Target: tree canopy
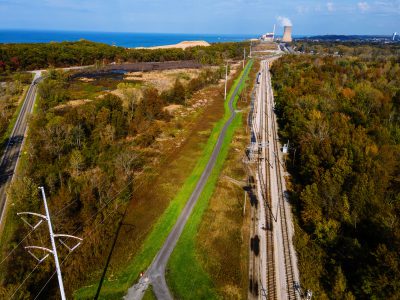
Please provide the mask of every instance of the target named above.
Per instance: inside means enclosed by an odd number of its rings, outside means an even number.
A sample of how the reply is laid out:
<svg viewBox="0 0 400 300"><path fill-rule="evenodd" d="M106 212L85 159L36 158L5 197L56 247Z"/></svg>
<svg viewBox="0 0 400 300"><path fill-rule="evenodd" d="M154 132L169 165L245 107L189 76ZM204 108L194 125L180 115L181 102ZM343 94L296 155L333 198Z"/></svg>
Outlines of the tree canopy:
<svg viewBox="0 0 400 300"><path fill-rule="evenodd" d="M25 44L0 44L0 73L21 70L30 70L54 67L85 66L85 65L129 62L157 62L187 60L195 60L203 64L209 64L216 65L221 63L225 59L238 59L242 58L243 52L243 48L248 46L248 42L236 43L217 43L207 47L200 47L200 46L184 49L140 49L117 47L83 40L78 42L73 42Z"/></svg>
<svg viewBox="0 0 400 300"><path fill-rule="evenodd" d="M289 140L292 146L287 164L293 175L294 184L292 197L297 217L296 241L302 285L312 290L318 299L400 299L400 218L400 115L399 104L400 78L400 56L391 56L383 61L382 56L345 57L297 55L284 57L274 63L272 70L273 85L276 95L276 108L279 118L281 139ZM379 52L379 47L372 51Z"/></svg>

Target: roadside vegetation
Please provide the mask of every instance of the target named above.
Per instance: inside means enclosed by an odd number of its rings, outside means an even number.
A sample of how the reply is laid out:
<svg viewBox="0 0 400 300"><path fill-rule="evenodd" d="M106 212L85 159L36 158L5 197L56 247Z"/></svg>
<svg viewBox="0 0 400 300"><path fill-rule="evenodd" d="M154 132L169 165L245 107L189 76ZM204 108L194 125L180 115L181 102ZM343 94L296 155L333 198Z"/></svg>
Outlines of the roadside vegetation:
<svg viewBox="0 0 400 300"><path fill-rule="evenodd" d="M142 299L145 300L155 300L157 299L154 293L152 286L150 285L146 291Z"/></svg>
<svg viewBox="0 0 400 300"><path fill-rule="evenodd" d="M243 56L243 51L244 47L248 47L248 42L234 43L217 43L207 47L203 47L199 46L185 49L156 49L152 50L148 49L130 49L82 40L78 42L68 42L39 44L0 44L0 73L5 73L20 70L30 70L43 69L51 67L62 67L92 65L98 66L109 63L114 62L120 63L125 62L155 62L189 60L194 60L202 64L213 65L221 64L226 59L241 59Z"/></svg>
<svg viewBox="0 0 400 300"><path fill-rule="evenodd" d="M133 225L128 232L133 243L141 244L155 221L169 202L168 198L159 203L145 202L140 198L143 186L151 186L157 177L157 166L167 159L166 153L177 150L188 132L182 129L182 124L199 117L200 108L195 109L191 101L202 89L217 84L220 79L219 68L203 68L196 77L183 83L177 78L172 87L161 94L154 86L132 85L128 82L113 80L101 80L85 84L85 95L89 101L73 102L82 96L80 88L76 88L77 82L66 73L54 70L48 71L48 78L38 86L39 99L35 114L30 122L30 130L21 164L21 170L10 190L10 209L7 222L13 224L14 234L8 234L9 240L2 245L1 256L11 251L28 232L14 214L18 211L43 211L42 202L37 192L37 186L45 186L56 231L84 237L84 243L73 254L75 260L67 260L62 269L68 296L84 282L94 279L97 284L111 244L120 216L128 205L142 207L149 216L132 220ZM22 247L17 247L11 256L1 265L4 275L1 279L0 298L8 298L18 285L35 268L35 262ZM34 297L49 278L52 261L46 259L18 291L18 297ZM40 246L46 246L48 233L42 225L26 242ZM125 268L127 262L135 252L134 248L122 255L112 272ZM41 297L56 295L57 282L52 280L42 292ZM182 113L174 116L163 109L170 104L182 105ZM66 257L66 250L61 247L59 256ZM117 96L112 91L119 86L121 95ZM150 205L160 206L149 213ZM136 273L129 274L135 278L141 269ZM96 85L105 87L97 90Z"/></svg>
<svg viewBox="0 0 400 300"><path fill-rule="evenodd" d="M32 76L28 73L16 73L9 76L0 76L0 153L2 153L1 149L2 150L6 143L11 132L17 116L19 104L22 104L22 97L27 90L28 86L31 82Z"/></svg>
<svg viewBox="0 0 400 300"><path fill-rule="evenodd" d="M298 254L301 283L304 288L311 289L316 299L400 299L400 293L400 219L400 56L396 47L374 46L353 46L349 45L347 50L353 55L344 57L322 56L286 56L275 62L272 69L274 90L276 94L276 109L279 116L280 134L285 141L290 140L291 148L287 165L293 176L291 195L297 218L295 244Z"/></svg>
<svg viewBox="0 0 400 300"><path fill-rule="evenodd" d="M219 292L215 288L215 284L212 280L216 274L211 277L204 268L198 258L197 247L196 242L203 216L209 204L209 201L214 192L219 177L228 154L235 131L242 123L242 113L238 113L231 124L228 128L221 151L218 157L214 168L193 211L177 244L172 254L168 264L167 279L169 285L175 297L181 299L215 299L220 297ZM250 61L247 71L243 71L231 88L225 104L225 117L217 124L216 128L221 128L230 115L229 109L227 104L236 87L238 86L240 77L243 76L244 79L240 85L238 93L234 101L234 109L236 109L237 102L244 87L247 83L247 78L254 61ZM233 268L240 267L241 262L236 260L235 263L232 261ZM216 142L218 135L214 135L212 141L213 146ZM239 284L242 278L234 278L235 284ZM235 254L240 254L240 245ZM191 191L185 196L189 198ZM239 243L243 242L239 238ZM233 278L226 278L228 280ZM234 297L238 296L237 293Z"/></svg>

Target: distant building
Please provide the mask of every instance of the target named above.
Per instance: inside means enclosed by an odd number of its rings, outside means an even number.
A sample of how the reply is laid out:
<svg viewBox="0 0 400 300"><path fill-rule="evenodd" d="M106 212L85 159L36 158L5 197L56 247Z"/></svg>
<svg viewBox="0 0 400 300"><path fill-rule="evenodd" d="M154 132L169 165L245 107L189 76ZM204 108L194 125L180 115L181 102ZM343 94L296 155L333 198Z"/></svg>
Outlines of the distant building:
<svg viewBox="0 0 400 300"><path fill-rule="evenodd" d="M288 43L292 42L292 26L284 26L284 36L283 34L282 42L284 42Z"/></svg>
<svg viewBox="0 0 400 300"><path fill-rule="evenodd" d="M393 41L396 41L397 33L398 32L394 32L392 38Z"/></svg>
<svg viewBox="0 0 400 300"><path fill-rule="evenodd" d="M273 42L275 37L275 26L274 24L274 28L273 32L269 32L264 34L260 37L260 40L263 41Z"/></svg>
<svg viewBox="0 0 400 300"><path fill-rule="evenodd" d="M267 33L263 35L262 35L260 39L263 41L272 41L270 42L274 41L274 33Z"/></svg>

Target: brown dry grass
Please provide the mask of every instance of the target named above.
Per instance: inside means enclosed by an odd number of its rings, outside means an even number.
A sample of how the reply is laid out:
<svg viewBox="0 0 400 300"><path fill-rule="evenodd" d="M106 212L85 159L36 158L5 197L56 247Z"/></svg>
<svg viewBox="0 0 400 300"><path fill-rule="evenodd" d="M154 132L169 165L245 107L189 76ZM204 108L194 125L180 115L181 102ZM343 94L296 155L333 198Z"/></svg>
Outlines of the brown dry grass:
<svg viewBox="0 0 400 300"><path fill-rule="evenodd" d="M176 79L180 79L184 83L198 76L201 71L200 69L189 69L181 70L175 69L177 70L164 70L160 71L140 72L131 72L126 74L124 80L132 80L141 82L145 84L151 85L155 87L161 92L170 89L174 84Z"/></svg>
<svg viewBox="0 0 400 300"><path fill-rule="evenodd" d="M259 43L255 45L253 45L252 50L253 51L260 51L273 50L277 50L277 44L272 42L265 42L263 43Z"/></svg>
<svg viewBox="0 0 400 300"><path fill-rule="evenodd" d="M61 104L57 106L54 107L53 110L60 110L64 109L68 107L74 107L79 106L85 104L89 102L92 102L92 100L88 99L80 99L76 100L72 100L67 102L68 103Z"/></svg>
<svg viewBox="0 0 400 300"><path fill-rule="evenodd" d="M209 206L203 218L198 235L197 240L198 255L202 264L213 280L217 290L223 299L245 299L247 295L248 253L248 240L249 230L248 215L243 216L244 192L242 188L227 180L223 177L228 176L240 181L246 180L246 174L242 162L244 152L247 142L247 137L243 126L236 134L215 191L210 201Z"/></svg>
<svg viewBox="0 0 400 300"><path fill-rule="evenodd" d="M124 221L125 226L121 229L117 243L113 253L107 274L107 279L111 281L138 252L143 242L152 229L156 221L160 217L192 171L203 152L203 148L208 139L214 124L224 115L223 85L219 84L209 87L194 94L187 107L183 107L176 115L171 121L159 125L163 135L149 149L137 149L153 161L147 165L143 174L138 175L133 196L128 208ZM92 273L91 277L94 282L100 277L105 261L99 261L99 269ZM207 104L193 108L195 104L207 98ZM232 78L227 86L232 85Z"/></svg>
<svg viewBox="0 0 400 300"><path fill-rule="evenodd" d="M108 275L116 273L119 268L123 268L124 264L136 254L145 238L158 218L164 211L170 202L175 196L186 179L191 173L203 151L203 146L207 141L215 122L221 118L224 112L223 99L223 85L216 85L205 89L194 95L191 104L200 99L208 99L207 105L188 112L183 116L178 116L163 128L164 135L173 134L169 139L160 139L155 146L158 153L154 163L138 180L139 187L133 196L124 223L131 224L122 228L112 259Z"/></svg>
<svg viewBox="0 0 400 300"><path fill-rule="evenodd" d="M259 69L259 62L256 61L250 76L250 87L243 91L243 96L238 102L238 106L243 112L243 126L237 130L226 161L215 190L201 224L197 239L197 246L198 256L205 269L210 275L220 296L224 299L246 299L248 288L248 267L250 228L250 207L248 201L246 207L246 214L243 213L244 197L244 190L225 178L229 177L241 181L245 181L247 177L242 160L249 138L246 132L246 123L249 110L249 101L252 90L252 84Z"/></svg>

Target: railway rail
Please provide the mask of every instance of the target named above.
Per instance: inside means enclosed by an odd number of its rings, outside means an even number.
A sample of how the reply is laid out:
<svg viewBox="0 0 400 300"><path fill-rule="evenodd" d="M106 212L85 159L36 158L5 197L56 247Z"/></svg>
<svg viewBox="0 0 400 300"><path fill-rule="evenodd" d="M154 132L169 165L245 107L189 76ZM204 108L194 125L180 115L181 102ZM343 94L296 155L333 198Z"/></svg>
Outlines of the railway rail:
<svg viewBox="0 0 400 300"><path fill-rule="evenodd" d="M256 151L257 165L256 170L259 188L261 192L260 206L262 205L265 212L263 221L264 225L262 234L265 234L265 266L260 265L261 268L265 268L266 274L265 291L263 288L263 282L261 282L261 288L263 293L261 293L262 299L278 300L276 273L275 249L274 242L274 218L272 210L272 202L270 186L267 182L270 175L270 171L266 164L269 163L266 156L270 154L267 145L267 134L266 101L266 93L265 89L266 85L266 72L260 72L257 82L258 86L258 96L251 109L252 115L250 119L251 121L252 135L251 139L253 151Z"/></svg>
<svg viewBox="0 0 400 300"><path fill-rule="evenodd" d="M277 130L277 124L274 109L274 102L269 70L269 60L263 60L261 64L261 70L256 83L257 95L252 103L251 112L248 122L251 129L251 143L249 157L256 164L252 169L256 178L259 201L259 224L263 224L263 228L257 228L262 242L262 249L258 263L261 269L259 273L260 283L258 299L266 299L273 300L284 299L295 300L300 297L295 288L298 272L294 265L296 262L294 250L291 244L292 232L290 227L291 217L284 193L285 187L283 180L283 167L280 155L280 147ZM253 284L257 260L252 260L250 276ZM256 225L251 228L253 237L257 230ZM252 218L257 217L252 213ZM254 294L250 297L254 298Z"/></svg>
<svg viewBox="0 0 400 300"><path fill-rule="evenodd" d="M258 168L263 198L263 202L265 210L265 223L266 245L266 250L267 262L266 266L267 282L266 284L267 288L267 299L274 300L278 299L276 285L277 287L276 280L275 260L274 237L273 233L274 221L272 209L272 202L270 184L268 184L268 178L270 178L270 171L268 158L269 156L269 147L267 147L268 123L268 119L266 117L266 113L265 108L266 104L263 100L262 107L262 111L260 112L261 120L261 126L262 130L260 133L260 139L263 144L259 145L261 154L264 150L264 152L260 159L258 166L263 165L262 168ZM266 87L266 72L262 72L263 81L261 81ZM260 91L264 92L262 87ZM265 174L262 173L264 169ZM266 95L264 94L262 98Z"/></svg>
<svg viewBox="0 0 400 300"><path fill-rule="evenodd" d="M292 255L291 251L288 227L287 211L285 205L285 198L283 190L282 177L282 171L281 169L282 165L279 157L280 149L278 142L279 140L277 132L276 124L276 117L274 112L272 88L268 84L268 91L269 97L267 97L267 102L270 106L271 124L273 145L273 149L275 160L275 170L278 183L278 205L280 217L281 232L283 243L284 260L285 268L285 272L287 288L287 299L292 300L296 299L294 275L292 261ZM270 72L266 72L268 77L268 82L270 82L269 73Z"/></svg>

